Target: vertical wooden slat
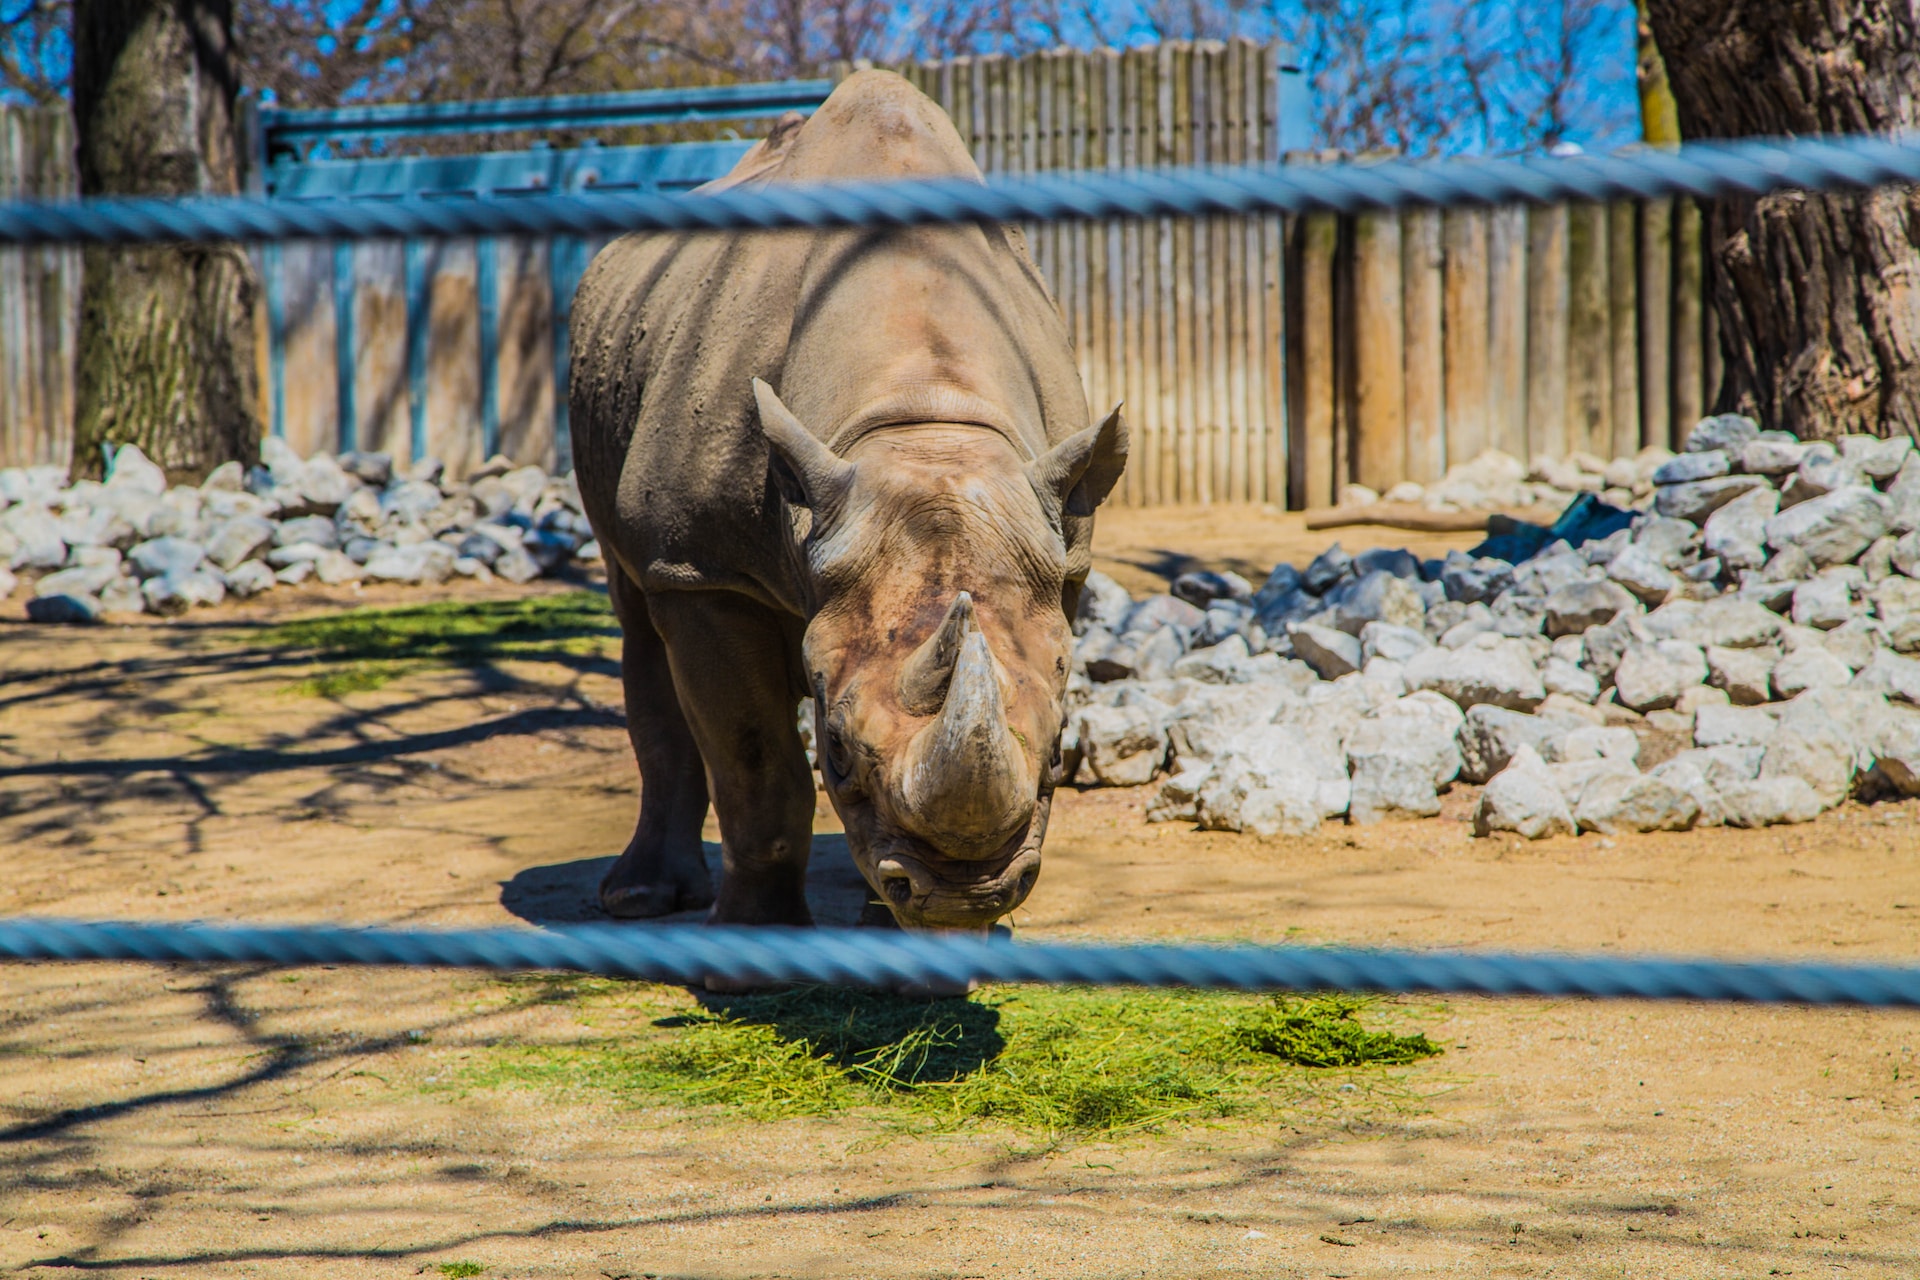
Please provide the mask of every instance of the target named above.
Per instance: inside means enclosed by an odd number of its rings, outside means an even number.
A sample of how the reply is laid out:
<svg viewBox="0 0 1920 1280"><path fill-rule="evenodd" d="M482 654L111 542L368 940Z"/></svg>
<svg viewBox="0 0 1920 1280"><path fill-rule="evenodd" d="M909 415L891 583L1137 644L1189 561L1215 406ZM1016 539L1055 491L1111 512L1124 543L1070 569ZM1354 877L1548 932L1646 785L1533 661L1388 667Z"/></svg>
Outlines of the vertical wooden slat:
<svg viewBox="0 0 1920 1280"><path fill-rule="evenodd" d="M499 390L500 452L517 463L555 466L558 458L555 431L553 364L549 356L553 313L547 241L515 238L499 240L501 291L497 372Z"/></svg>
<svg viewBox="0 0 1920 1280"><path fill-rule="evenodd" d="M1671 398L1670 447L1678 451L1704 412L1703 386L1704 380L1702 293L1703 278L1702 221L1698 202L1683 196L1675 202L1672 241L1673 264Z"/></svg>
<svg viewBox="0 0 1920 1280"><path fill-rule="evenodd" d="M1285 422L1285 344L1287 340L1282 219L1276 215L1259 219L1259 236L1264 260L1261 275L1262 303L1261 364L1264 370L1262 406L1266 429L1266 501L1292 507L1303 502L1300 489L1292 485L1292 443L1287 434ZM1267 46L1259 49L1258 119L1260 132L1259 158L1268 164L1279 161L1278 99L1280 75L1277 49Z"/></svg>
<svg viewBox="0 0 1920 1280"><path fill-rule="evenodd" d="M1567 434L1569 448L1607 457L1612 442L1611 337L1609 326L1608 234L1606 205L1581 201L1568 206L1568 303Z"/></svg>
<svg viewBox="0 0 1920 1280"><path fill-rule="evenodd" d="M1223 234L1226 241L1226 330L1224 363L1232 432L1229 474L1232 500L1245 503L1262 496L1256 422L1251 410L1248 387L1257 379L1261 366L1249 344L1249 325L1256 317L1250 306L1256 291L1250 287L1255 260L1247 251L1258 244L1248 238L1255 220L1222 218ZM1237 40L1225 44L1222 55L1224 79L1223 163L1245 165L1250 157L1246 110L1250 67L1245 44Z"/></svg>
<svg viewBox="0 0 1920 1280"><path fill-rule="evenodd" d="M405 362L406 318L403 245L393 241L370 241L356 245L351 254L353 325L353 404L358 448L389 452L397 459L412 459ZM319 445L290 441L304 455Z"/></svg>
<svg viewBox="0 0 1920 1280"><path fill-rule="evenodd" d="M1157 287L1156 309L1152 311L1159 354L1154 366L1157 395L1157 423L1163 503L1192 499L1185 482L1191 477L1180 469L1180 438L1178 337L1175 283L1175 223L1165 218L1156 221L1154 280ZM1151 87L1154 98L1153 165L1173 163L1176 89L1173 71L1177 61L1174 49L1164 44L1155 49Z"/></svg>
<svg viewBox="0 0 1920 1280"><path fill-rule="evenodd" d="M1133 457L1142 470L1145 503L1157 504L1167 501L1162 478L1160 440L1160 391L1157 377L1159 348L1156 318L1158 314L1157 253L1160 221L1128 220L1124 225L1127 261L1125 277L1128 293L1129 375L1134 384L1131 396L1141 431ZM1129 106L1125 164L1129 167L1141 167L1154 162L1157 100L1152 71L1156 54L1136 49L1123 56L1124 85Z"/></svg>
<svg viewBox="0 0 1920 1280"><path fill-rule="evenodd" d="M1528 454L1527 422L1528 318L1527 207L1515 205L1496 208L1489 212L1488 348L1489 352L1489 446L1525 460Z"/></svg>
<svg viewBox="0 0 1920 1280"><path fill-rule="evenodd" d="M284 398L283 432L288 441L323 441L328 449L344 448L340 433L342 418L336 358L338 319L335 306L333 246L325 243L295 241L282 246L279 256L284 306L284 356L279 374Z"/></svg>
<svg viewBox="0 0 1920 1280"><path fill-rule="evenodd" d="M1404 328L1400 223L1398 213L1370 213L1354 218L1355 443L1354 458L1358 482L1381 491L1403 479L1406 472L1406 414L1404 368Z"/></svg>
<svg viewBox="0 0 1920 1280"><path fill-rule="evenodd" d="M1452 209L1442 215L1444 375L1443 415L1447 465L1469 462L1490 446L1489 412L1488 213L1481 209Z"/></svg>
<svg viewBox="0 0 1920 1280"><path fill-rule="evenodd" d="M438 241L428 247L426 401L421 419L424 427L423 451L441 459L452 477L464 477L485 458L481 427L481 365L482 337L478 320L478 280L482 242L462 239Z"/></svg>
<svg viewBox="0 0 1920 1280"><path fill-rule="evenodd" d="M1339 245L1339 218L1330 214L1313 214L1292 219L1293 261L1286 275L1291 306L1286 330L1294 352L1288 386L1293 437L1289 448L1300 460L1296 485L1304 507L1331 506L1343 476L1336 476L1336 401L1339 394L1335 322L1335 260Z"/></svg>
<svg viewBox="0 0 1920 1280"><path fill-rule="evenodd" d="M1401 227L1405 410L1405 468L1403 478L1423 483L1439 480L1448 463L1443 397L1444 375L1444 294L1440 212L1435 209L1410 209L1403 212Z"/></svg>
<svg viewBox="0 0 1920 1280"><path fill-rule="evenodd" d="M1715 268L1703 228L1702 263L1702 375L1701 410L1704 415L1715 410L1724 372L1718 310L1713 301L1716 291L1713 281Z"/></svg>
<svg viewBox="0 0 1920 1280"><path fill-rule="evenodd" d="M1608 255L1611 412L1611 437L1602 453L1606 457L1632 456L1640 443L1638 355L1639 338L1635 300L1638 279L1635 208L1630 201L1616 201L1608 206Z"/></svg>
<svg viewBox="0 0 1920 1280"><path fill-rule="evenodd" d="M1210 393L1211 434L1213 441L1213 498L1228 501L1244 498L1244 463L1235 460L1245 441L1229 387L1229 319L1233 306L1228 283L1229 250L1226 218L1214 215L1203 221L1208 250L1206 310L1200 314L1207 351L1204 369ZM1225 145L1227 96L1225 47L1215 41L1196 57L1196 71L1204 67L1205 76L1196 76L1204 91L1203 111L1196 111L1196 127L1205 132L1196 151L1201 163L1218 164L1226 161Z"/></svg>
<svg viewBox="0 0 1920 1280"><path fill-rule="evenodd" d="M1205 403L1196 365L1195 295L1197 279L1196 226L1191 218L1173 222L1170 257L1162 265L1169 275L1173 300L1173 361L1170 367L1174 382L1174 410L1170 417L1172 430L1177 433L1177 459L1178 491L1182 502L1205 501L1208 485L1201 431ZM1163 125L1168 145L1167 164L1191 164L1193 137L1193 51L1190 44L1173 49L1171 82L1163 96L1170 108Z"/></svg>
<svg viewBox="0 0 1920 1280"><path fill-rule="evenodd" d="M1569 451L1567 399L1567 360L1569 308L1567 262L1569 223L1567 206L1559 205L1528 209L1527 288L1527 336L1526 457L1564 458Z"/></svg>
<svg viewBox="0 0 1920 1280"><path fill-rule="evenodd" d="M1639 248L1637 302L1639 337L1640 445L1668 445L1671 438L1672 348L1672 267L1671 244L1673 200L1664 199L1641 202L1637 208Z"/></svg>

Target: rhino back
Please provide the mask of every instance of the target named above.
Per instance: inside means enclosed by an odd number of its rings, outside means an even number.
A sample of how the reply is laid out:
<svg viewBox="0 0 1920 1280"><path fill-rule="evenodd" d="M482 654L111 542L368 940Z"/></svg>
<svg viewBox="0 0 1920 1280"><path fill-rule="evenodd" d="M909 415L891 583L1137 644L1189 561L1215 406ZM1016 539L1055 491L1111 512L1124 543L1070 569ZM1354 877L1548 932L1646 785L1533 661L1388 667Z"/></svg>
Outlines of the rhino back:
<svg viewBox="0 0 1920 1280"><path fill-rule="evenodd" d="M1002 432L1028 457L1088 425L1087 408L1064 323L1015 230L957 226L884 231L640 234L619 238L596 256L573 304L572 432L583 498L610 549L646 589L725 586L802 613L791 514L771 487L749 380L766 379L810 429L841 450L866 430L917 420L975 422ZM773 183L980 175L939 107L891 72L861 72L845 81L810 120L778 129L712 188ZM1068 540L1083 543L1090 530L1074 528Z"/></svg>

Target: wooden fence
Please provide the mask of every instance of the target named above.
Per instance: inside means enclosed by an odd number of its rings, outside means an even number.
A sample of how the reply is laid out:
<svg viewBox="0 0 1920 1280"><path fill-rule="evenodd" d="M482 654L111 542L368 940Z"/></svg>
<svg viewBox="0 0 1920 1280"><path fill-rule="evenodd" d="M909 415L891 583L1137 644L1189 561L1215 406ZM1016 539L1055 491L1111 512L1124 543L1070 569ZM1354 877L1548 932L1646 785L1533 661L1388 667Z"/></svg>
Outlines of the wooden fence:
<svg viewBox="0 0 1920 1280"><path fill-rule="evenodd" d="M0 466L67 462L70 451L74 404L72 365L78 319L79 252L63 248L0 248ZM75 191L71 125L66 111L0 108L0 199L71 197Z"/></svg>
<svg viewBox="0 0 1920 1280"><path fill-rule="evenodd" d="M1138 505L1225 500L1325 506L1349 480L1382 489L1401 479L1427 480L1489 446L1516 454L1625 453L1681 435L1714 399L1719 353L1703 298L1699 210L1691 201L1337 217L1173 219L1025 227L1035 257L1063 310L1095 412L1124 399L1136 446L1118 501ZM291 245L262 255L276 327L262 318L263 366L270 327L283 344L271 390L286 437L302 453L345 445L441 455L458 475L494 445L516 460L566 464L554 352L564 352L564 298L554 292L551 254L576 255L578 244L500 240L429 245ZM1275 161L1297 76L1273 48L1232 42L950 60L901 70L946 109L987 173ZM72 413L73 254L38 250L0 254L0 465L66 458ZM0 110L0 192L70 192L70 142L64 121L43 111Z"/></svg>

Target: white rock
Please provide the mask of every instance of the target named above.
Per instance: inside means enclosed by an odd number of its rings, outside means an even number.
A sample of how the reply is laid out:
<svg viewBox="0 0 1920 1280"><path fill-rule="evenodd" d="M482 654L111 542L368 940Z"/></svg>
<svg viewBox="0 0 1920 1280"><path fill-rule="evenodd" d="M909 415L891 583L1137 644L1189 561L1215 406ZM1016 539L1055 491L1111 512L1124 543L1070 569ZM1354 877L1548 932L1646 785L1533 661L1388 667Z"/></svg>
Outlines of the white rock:
<svg viewBox="0 0 1920 1280"><path fill-rule="evenodd" d="M1311 623L1288 624L1287 634L1292 642L1295 654L1325 680L1332 680L1359 670L1363 661L1362 644L1357 638L1339 629Z"/></svg>
<svg viewBox="0 0 1920 1280"><path fill-rule="evenodd" d="M1084 707L1078 718L1083 777L1090 772L1097 786L1134 786L1148 783L1164 762L1167 752L1167 735L1159 718L1140 706L1095 706Z"/></svg>
<svg viewBox="0 0 1920 1280"><path fill-rule="evenodd" d="M1645 603L1656 603L1663 600L1679 586L1679 579L1656 559L1643 545L1631 544L1607 565L1607 576Z"/></svg>
<svg viewBox="0 0 1920 1280"><path fill-rule="evenodd" d="M1461 762L1460 777L1469 783L1485 783L1504 770L1522 747L1531 748L1542 761L1561 760L1560 745L1570 731L1566 724L1481 703L1467 711L1457 737Z"/></svg>
<svg viewBox="0 0 1920 1280"><path fill-rule="evenodd" d="M1109 576L1097 570L1089 572L1081 591L1076 611L1076 631L1082 632L1091 627L1102 627L1117 634L1133 604L1132 598L1125 588Z"/></svg>
<svg viewBox="0 0 1920 1280"><path fill-rule="evenodd" d="M1601 692L1598 680L1581 666L1556 656L1550 658L1541 668L1542 682L1549 695L1558 694L1587 703L1596 701Z"/></svg>
<svg viewBox="0 0 1920 1280"><path fill-rule="evenodd" d="M1737 648L1710 646L1705 651L1710 685L1725 692L1733 703L1740 705L1755 705L1769 701L1772 693L1771 672L1780 655L1775 650L1764 648Z"/></svg>
<svg viewBox="0 0 1920 1280"><path fill-rule="evenodd" d="M1176 821L1197 822L1199 799L1203 785L1213 777L1214 769L1210 764L1185 769L1167 778L1158 789L1146 808L1145 817L1149 823Z"/></svg>
<svg viewBox="0 0 1920 1280"><path fill-rule="evenodd" d="M124 444L113 450L106 480L108 487L121 488L157 496L166 492L169 487L163 469L153 462L136 445Z"/></svg>
<svg viewBox="0 0 1920 1280"><path fill-rule="evenodd" d="M1920 704L1920 660L1901 656L1889 650L1882 649L1874 652L1871 658L1853 677L1848 687L1862 692L1875 693L1912 704Z"/></svg>
<svg viewBox="0 0 1920 1280"><path fill-rule="evenodd" d="M1773 433L1750 441L1740 448L1737 459L1740 470L1750 473L1781 475L1797 470L1807 451L1808 445L1790 438L1769 438Z"/></svg>
<svg viewBox="0 0 1920 1280"><path fill-rule="evenodd" d="M1417 654L1433 648L1433 643L1423 631L1382 621L1366 623L1360 633L1362 664L1381 658L1403 665Z"/></svg>
<svg viewBox="0 0 1920 1280"><path fill-rule="evenodd" d="M1823 808L1839 803L1848 796L1858 765L1854 746L1845 727L1838 723L1814 693L1804 693L1782 706L1761 767L1760 779L1789 778L1801 780L1810 787Z"/></svg>
<svg viewBox="0 0 1920 1280"><path fill-rule="evenodd" d="M324 585L341 585L362 580L363 567L339 550L326 549L311 561L314 574Z"/></svg>
<svg viewBox="0 0 1920 1280"><path fill-rule="evenodd" d="M1853 672L1841 659L1822 647L1806 646L1785 655L1773 667L1770 676L1775 695L1781 699L1792 699L1810 689L1843 687L1853 679Z"/></svg>
<svg viewBox="0 0 1920 1280"><path fill-rule="evenodd" d="M1623 726L1584 725L1569 729L1557 745L1558 762L1604 759L1615 760L1630 764L1637 760L1640 747L1639 738L1631 729Z"/></svg>
<svg viewBox="0 0 1920 1280"><path fill-rule="evenodd" d="M1751 781L1730 783L1717 789L1725 825L1746 828L1755 828L1783 824L1795 824L1813 821L1827 806L1805 780L1793 776L1772 776Z"/></svg>
<svg viewBox="0 0 1920 1280"><path fill-rule="evenodd" d="M1751 475L1728 475L1711 479L1661 486L1656 494L1655 509L1660 515L1689 521L1697 525L1705 522L1717 510L1743 495L1758 490L1767 484L1762 477Z"/></svg>
<svg viewBox="0 0 1920 1280"><path fill-rule="evenodd" d="M1574 833L1573 816L1551 773L1531 747L1522 743L1504 769L1489 781L1476 804L1474 816L1475 835L1485 836L1497 831L1512 831L1530 840Z"/></svg>
<svg viewBox="0 0 1920 1280"><path fill-rule="evenodd" d="M276 582L274 570L257 559L243 562L233 570L223 575L226 591L237 598L249 598L271 588Z"/></svg>
<svg viewBox="0 0 1920 1280"><path fill-rule="evenodd" d="M1774 713L1765 706L1746 707L1729 705L1724 707L1704 707L1697 710L1694 721L1693 738L1696 747L1715 748L1726 746L1765 746L1772 738L1778 725Z"/></svg>
<svg viewBox="0 0 1920 1280"><path fill-rule="evenodd" d="M1464 710L1484 703L1519 711L1532 711L1547 695L1527 645L1486 633L1456 651L1439 647L1416 655L1405 665L1404 679L1409 690L1430 690L1440 693Z"/></svg>
<svg viewBox="0 0 1920 1280"><path fill-rule="evenodd" d="M1574 811L1575 824L1583 831L1590 830L1605 834L1662 830L1685 830L1692 827L1701 813L1698 801L1671 778L1658 773L1638 774L1611 773L1599 775L1583 789Z"/></svg>
<svg viewBox="0 0 1920 1280"><path fill-rule="evenodd" d="M1782 511L1765 525L1767 543L1776 549L1795 546L1819 566L1850 562L1878 537L1887 532L1891 513L1890 502L1877 491L1861 485L1846 485Z"/></svg>
<svg viewBox="0 0 1920 1280"><path fill-rule="evenodd" d="M365 577L371 579L415 583L437 584L445 581L452 571L453 562L457 557L454 549L441 542L431 540L379 552L372 556L363 567Z"/></svg>
<svg viewBox="0 0 1920 1280"><path fill-rule="evenodd" d="M1716 450L1738 451L1759 435L1759 426L1753 419L1744 415L1731 413L1710 416L1702 419L1690 430L1684 447L1689 453Z"/></svg>
<svg viewBox="0 0 1920 1280"><path fill-rule="evenodd" d="M149 578L141 585L148 610L157 614L174 614L184 612L191 607L218 605L225 599L226 589L223 578L203 568L180 574L167 574Z"/></svg>
<svg viewBox="0 0 1920 1280"><path fill-rule="evenodd" d="M1853 584L1838 575L1821 574L1800 584L1794 589L1791 616L1796 625L1826 629L1837 627L1861 610L1854 597Z"/></svg>
<svg viewBox="0 0 1920 1280"><path fill-rule="evenodd" d="M315 572L315 562L311 560L301 560L290 564L278 570L275 574L276 581L283 585L297 585L312 577Z"/></svg>
<svg viewBox="0 0 1920 1280"><path fill-rule="evenodd" d="M223 571L230 571L244 561L261 553L271 544L275 530L272 522L260 516L240 515L228 520L214 531L206 545L206 558Z"/></svg>
<svg viewBox="0 0 1920 1280"><path fill-rule="evenodd" d="M1895 476L1913 453L1912 441L1904 435L1885 438L1857 434L1842 437L1839 443L1842 458L1851 463L1868 478L1874 480L1886 480Z"/></svg>
<svg viewBox="0 0 1920 1280"><path fill-rule="evenodd" d="M1639 643L1629 646L1614 673L1616 692L1621 704L1640 712L1672 706L1685 690L1706 682L1707 672L1705 658L1699 646L1677 640L1662 640L1649 644Z"/></svg>
<svg viewBox="0 0 1920 1280"><path fill-rule="evenodd" d="M1463 718L1457 706L1434 693L1415 693L1376 709L1356 726L1347 741L1348 764L1351 772L1350 820L1364 824L1401 817L1430 816L1439 813L1438 788L1451 782L1461 770L1461 757L1455 739Z"/></svg>

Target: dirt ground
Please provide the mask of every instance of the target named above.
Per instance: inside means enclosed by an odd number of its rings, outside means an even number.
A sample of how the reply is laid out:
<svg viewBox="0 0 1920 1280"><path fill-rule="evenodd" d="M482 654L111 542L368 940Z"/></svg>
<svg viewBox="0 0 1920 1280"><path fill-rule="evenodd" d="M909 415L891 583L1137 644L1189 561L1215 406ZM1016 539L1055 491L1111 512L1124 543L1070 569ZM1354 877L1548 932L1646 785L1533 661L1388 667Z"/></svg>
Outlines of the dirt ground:
<svg viewBox="0 0 1920 1280"><path fill-rule="evenodd" d="M698 1109L435 1087L493 1044L565 1039L579 1030L568 1008L504 998L505 984L470 974L34 965L0 968L0 1270L20 1275L400 1277L470 1260L495 1276L1910 1276L1920 1269L1920 1018L1910 1013L1528 1000L1446 1000L1421 1105L1337 1119L1231 1120L1050 1147L1001 1130L890 1138L861 1116L757 1123ZM408 675L380 689L325 700L292 690L306 670L260 642L263 622L330 605L416 601L415 593L302 594L165 623L53 631L0 620L0 913L496 926L589 918L592 885L630 831L636 793L610 657L569 654ZM1228 937L1352 944L1914 960L1920 888L1920 805L1847 806L1806 827L1522 843L1469 837L1470 788L1456 788L1441 819L1268 841L1142 823L1145 790L1064 794L1057 803L1042 881L1016 923L1024 938ZM1309 555L1326 541L1269 512L1103 516L1103 562L1147 586L1184 550L1210 565ZM822 922L849 922L862 895L830 815L822 814L811 893ZM1345 529L1346 546L1471 542Z"/></svg>

